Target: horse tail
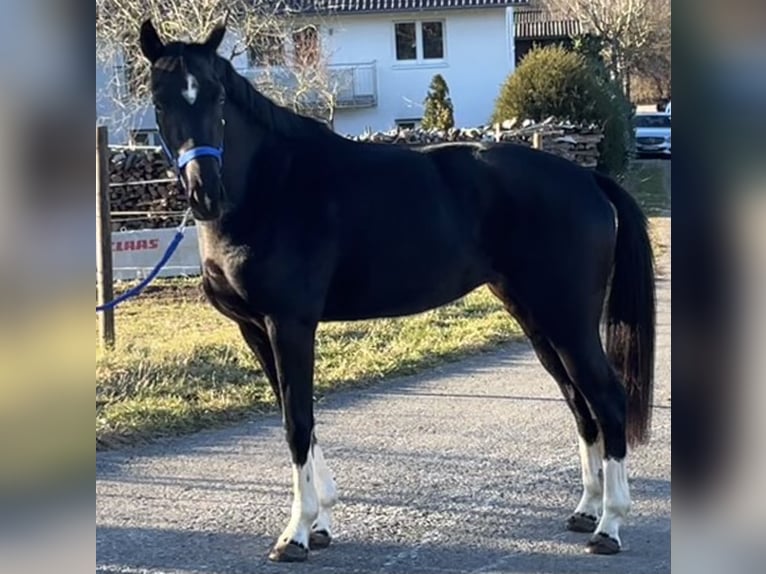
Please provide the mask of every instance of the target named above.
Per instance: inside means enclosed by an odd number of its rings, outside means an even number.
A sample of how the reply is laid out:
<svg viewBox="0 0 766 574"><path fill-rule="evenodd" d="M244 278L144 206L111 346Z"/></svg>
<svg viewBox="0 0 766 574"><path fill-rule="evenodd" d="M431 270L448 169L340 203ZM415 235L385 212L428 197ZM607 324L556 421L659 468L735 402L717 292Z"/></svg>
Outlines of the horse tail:
<svg viewBox="0 0 766 574"><path fill-rule="evenodd" d="M617 211L617 235L612 282L606 309L606 350L611 363L621 376L627 392L627 413L626 436L628 444L632 446L644 443L649 439L654 382L655 338L655 293L653 256L646 217L633 197L612 179L594 171L596 182Z"/></svg>

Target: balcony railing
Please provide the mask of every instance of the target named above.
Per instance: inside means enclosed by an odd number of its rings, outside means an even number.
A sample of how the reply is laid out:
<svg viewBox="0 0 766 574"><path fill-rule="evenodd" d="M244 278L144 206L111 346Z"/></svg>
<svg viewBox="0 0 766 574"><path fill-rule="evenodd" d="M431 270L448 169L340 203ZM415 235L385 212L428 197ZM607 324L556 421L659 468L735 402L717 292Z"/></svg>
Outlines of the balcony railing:
<svg viewBox="0 0 766 574"><path fill-rule="evenodd" d="M325 69L314 71L307 68L295 71L285 67L273 66L266 68L255 67L237 70L251 80L264 93L290 102L297 101L302 105L308 107L327 107L332 101L336 109L373 107L377 105L377 82L375 62L330 64Z"/></svg>
<svg viewBox="0 0 766 574"><path fill-rule="evenodd" d="M373 107L377 105L377 79L375 62L360 64L337 64L329 66L329 75L336 88L335 94L337 107L350 108Z"/></svg>

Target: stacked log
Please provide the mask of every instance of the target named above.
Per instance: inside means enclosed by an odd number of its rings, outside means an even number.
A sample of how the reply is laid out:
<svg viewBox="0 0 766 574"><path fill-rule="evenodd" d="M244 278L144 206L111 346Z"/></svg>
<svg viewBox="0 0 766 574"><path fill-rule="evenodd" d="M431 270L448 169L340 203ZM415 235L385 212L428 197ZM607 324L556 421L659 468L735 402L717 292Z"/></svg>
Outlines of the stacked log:
<svg viewBox="0 0 766 574"><path fill-rule="evenodd" d="M178 225L182 213L189 206L179 186L174 172L161 149L142 149L112 149L110 155L110 205L112 213L112 229L118 230L172 227Z"/></svg>
<svg viewBox="0 0 766 574"><path fill-rule="evenodd" d="M358 136L345 136L352 140L411 146L415 148L439 143L461 141L485 142L504 141L528 146L532 145L534 134L539 133L542 138L542 149L549 153L562 156L585 167L592 168L596 166L599 158L598 145L603 137L602 133L596 125L576 125L566 122L556 123L552 117L544 121L537 123L530 120L519 122L515 119L508 120L502 123L471 128L452 128L448 130L397 129L381 132L367 132Z"/></svg>
<svg viewBox="0 0 766 574"><path fill-rule="evenodd" d="M178 225L189 204L179 186L174 172L160 148L142 148L138 149L113 149L110 158L110 195L113 230L173 227ZM508 120L503 123L470 128L454 128L447 130L397 129L381 132L366 132L357 136L345 136L353 140L406 146L415 148L438 143L462 141L483 142L504 141L532 147L534 134L540 134L543 151L561 156L582 166L592 168L596 166L599 158L598 146L603 136L599 128L592 125L577 125L548 118L542 122ZM129 212L121 217L118 212Z"/></svg>

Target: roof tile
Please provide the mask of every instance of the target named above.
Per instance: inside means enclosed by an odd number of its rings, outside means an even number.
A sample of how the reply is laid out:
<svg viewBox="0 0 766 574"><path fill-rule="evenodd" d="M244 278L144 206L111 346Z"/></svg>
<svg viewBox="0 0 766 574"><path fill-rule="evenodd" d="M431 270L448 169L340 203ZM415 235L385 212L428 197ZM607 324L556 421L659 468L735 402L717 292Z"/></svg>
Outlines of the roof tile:
<svg viewBox="0 0 766 574"><path fill-rule="evenodd" d="M528 0L283 0L289 10L299 12L363 13L413 11L438 10L465 8L503 7L528 4Z"/></svg>
<svg viewBox="0 0 766 574"><path fill-rule="evenodd" d="M514 33L516 39L560 38L577 36L583 32L582 24L577 19L568 19L553 15L541 10L514 11Z"/></svg>

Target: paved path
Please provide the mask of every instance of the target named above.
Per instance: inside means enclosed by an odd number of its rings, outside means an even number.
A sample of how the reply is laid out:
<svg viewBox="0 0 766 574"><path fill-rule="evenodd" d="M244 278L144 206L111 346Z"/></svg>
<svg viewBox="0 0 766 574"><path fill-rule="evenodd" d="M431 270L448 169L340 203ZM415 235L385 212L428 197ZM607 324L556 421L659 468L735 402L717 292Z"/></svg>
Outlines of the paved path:
<svg viewBox="0 0 766 574"><path fill-rule="evenodd" d="M496 573L664 573L670 571L670 250L662 257L665 276L658 279L658 349L653 441L633 454L629 464L634 509L622 532L626 551L616 557L591 556L582 552L588 535L567 532L562 525L578 501L581 490L574 423L554 384L525 343L420 375L376 385L373 389L342 392L329 397L318 408L318 434L342 495L335 512L335 543L328 549L312 553L307 564L273 565L264 558L271 544L287 522L291 497L289 457L278 418L272 417L228 429L203 433L138 449L97 454L96 531L98 572L269 573Z"/></svg>

